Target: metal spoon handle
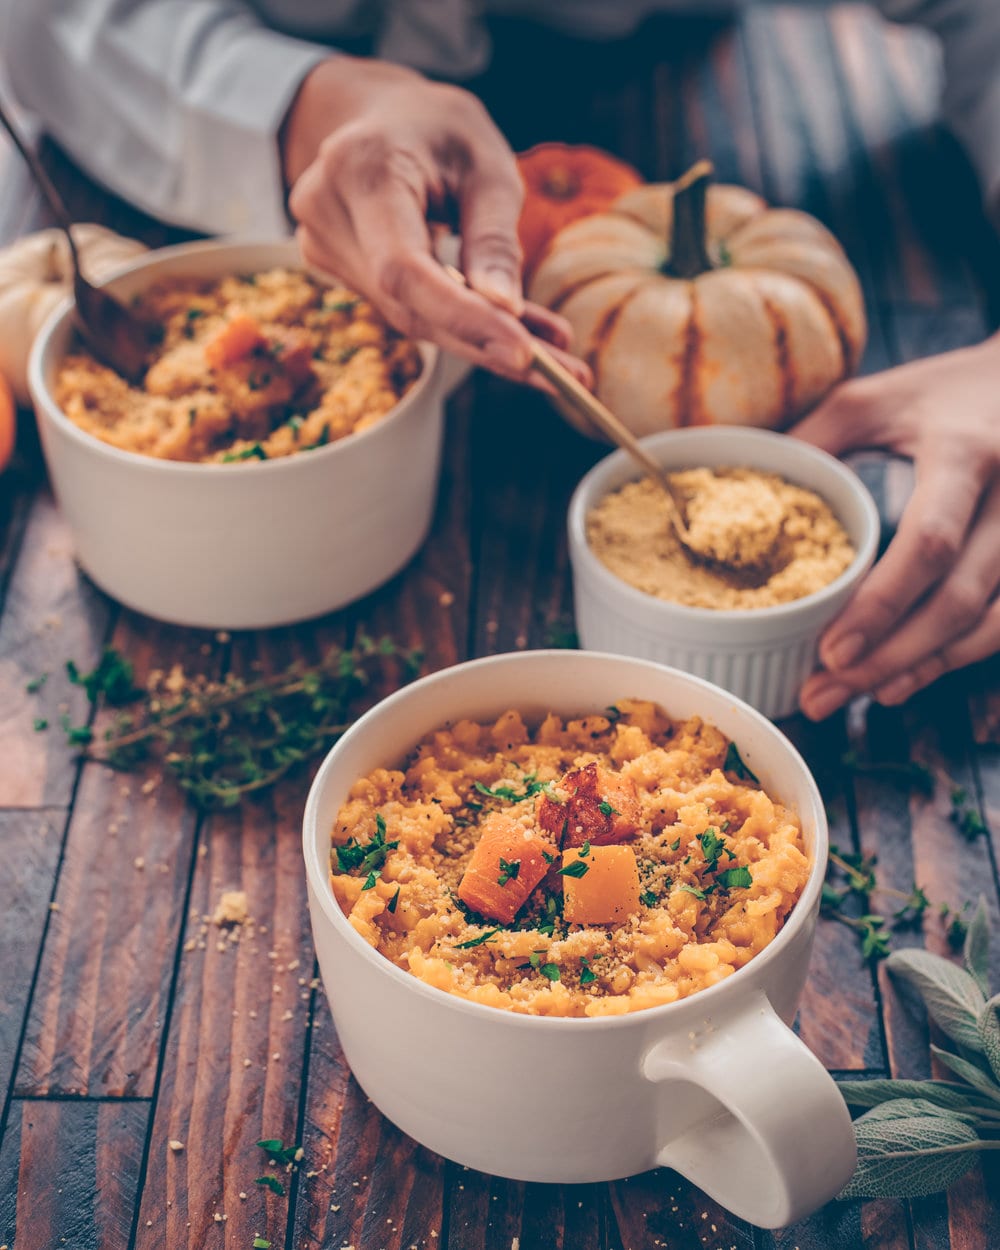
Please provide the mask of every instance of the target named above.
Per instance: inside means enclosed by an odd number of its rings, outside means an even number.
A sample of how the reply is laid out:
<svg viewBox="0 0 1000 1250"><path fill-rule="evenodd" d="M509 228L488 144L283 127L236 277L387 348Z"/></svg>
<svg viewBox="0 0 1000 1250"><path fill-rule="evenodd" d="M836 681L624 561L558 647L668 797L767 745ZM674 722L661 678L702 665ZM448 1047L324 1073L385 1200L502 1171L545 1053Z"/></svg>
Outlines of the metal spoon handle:
<svg viewBox="0 0 1000 1250"><path fill-rule="evenodd" d="M25 141L19 130L0 102L0 122L9 135L18 151L28 166L47 206L58 225L66 234L71 252L75 271L80 274L79 258L71 228L72 220L65 204L36 154Z"/></svg>

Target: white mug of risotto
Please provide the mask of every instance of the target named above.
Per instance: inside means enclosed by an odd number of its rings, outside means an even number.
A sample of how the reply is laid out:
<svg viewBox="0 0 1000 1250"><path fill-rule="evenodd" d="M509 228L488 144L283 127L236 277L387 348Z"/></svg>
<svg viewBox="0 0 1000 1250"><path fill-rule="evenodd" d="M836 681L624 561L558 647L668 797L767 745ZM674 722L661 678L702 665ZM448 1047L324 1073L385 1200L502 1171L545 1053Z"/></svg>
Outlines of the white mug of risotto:
<svg viewBox="0 0 1000 1250"><path fill-rule="evenodd" d="M824 805L806 765L785 737L759 714L716 686L649 661L588 652L537 651L501 655L445 669L398 691L360 718L328 754L311 788L303 823L312 933L339 1040L360 1086L384 1114L426 1147L469 1167L514 1179L566 1183L605 1181L663 1166L675 1169L737 1215L765 1228L788 1225L833 1197L853 1172L856 1152L848 1113L832 1079L790 1027L805 980L828 853ZM523 838L522 847L476 877L487 830ZM506 886L518 887L514 904L504 912Z"/></svg>

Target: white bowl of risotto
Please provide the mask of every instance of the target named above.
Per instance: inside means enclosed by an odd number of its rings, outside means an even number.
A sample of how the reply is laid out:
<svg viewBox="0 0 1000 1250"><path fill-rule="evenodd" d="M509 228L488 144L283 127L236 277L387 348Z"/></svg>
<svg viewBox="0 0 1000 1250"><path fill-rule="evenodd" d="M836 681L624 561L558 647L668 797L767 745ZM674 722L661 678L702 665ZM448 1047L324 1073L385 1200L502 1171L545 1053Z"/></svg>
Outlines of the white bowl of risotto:
<svg viewBox="0 0 1000 1250"><path fill-rule="evenodd" d="M166 622L210 628L261 628L315 617L351 602L379 586L405 565L422 543L431 521L439 470L446 363L432 345L407 343L388 329L371 307L345 289L316 284L304 272L293 240L270 242L206 241L152 251L118 272L106 285L164 331L141 386L132 387L96 362L76 343L69 301L50 317L32 349L28 375L53 490L73 533L78 562L99 586L127 606Z"/></svg>
<svg viewBox="0 0 1000 1250"><path fill-rule="evenodd" d="M848 1113L830 1076L790 1028L805 980L828 852L823 803L805 764L785 737L753 709L704 681L648 661L588 652L544 651L501 655L448 668L393 694L360 719L330 752L315 778L304 815L304 848L313 934L339 1041L360 1085L380 1110L420 1143L468 1167L529 1182L603 1182L663 1165L675 1168L740 1217L769 1228L789 1224L830 1199L850 1177L856 1157Z"/></svg>
<svg viewBox="0 0 1000 1250"><path fill-rule="evenodd" d="M717 683L775 720L796 711L799 688L815 667L821 633L841 611L874 561L879 537L878 511L870 494L853 470L823 451L781 433L732 427L706 427L658 433L642 442L691 500L709 502L699 520L739 535L733 516L747 514L746 541L775 540L761 566L734 575L690 558L679 549L660 493L623 450L610 454L584 476L570 501L568 524L577 632L583 647L657 660Z"/></svg>

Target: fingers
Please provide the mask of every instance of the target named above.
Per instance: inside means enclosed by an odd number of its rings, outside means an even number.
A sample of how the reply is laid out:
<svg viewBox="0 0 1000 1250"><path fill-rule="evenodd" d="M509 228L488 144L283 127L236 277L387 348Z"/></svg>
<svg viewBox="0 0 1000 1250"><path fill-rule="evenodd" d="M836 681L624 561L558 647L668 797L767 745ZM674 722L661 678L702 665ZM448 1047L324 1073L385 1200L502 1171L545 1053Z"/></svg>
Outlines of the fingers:
<svg viewBox="0 0 1000 1250"><path fill-rule="evenodd" d="M872 691L879 702L888 705L900 703L941 673L959 665L954 660L966 652L967 639L979 640L982 623L994 610L1000 575L996 554L1000 540L1000 487L994 487L986 498L964 550L951 571L891 636L853 667L815 675L804 685L800 700L806 715L820 720L861 691Z"/></svg>
<svg viewBox="0 0 1000 1250"><path fill-rule="evenodd" d="M572 332L569 322L561 316L537 304L526 301L521 319L531 333L558 348L568 350L572 343Z"/></svg>
<svg viewBox="0 0 1000 1250"><path fill-rule="evenodd" d="M980 501L983 484L982 467L975 462L940 453L918 460L916 486L888 550L835 623L826 633L820 645L820 659L829 670L844 670L859 663L862 657L873 651L928 590L947 576L958 560L969 526Z"/></svg>
<svg viewBox="0 0 1000 1250"><path fill-rule="evenodd" d="M521 251L517 233L517 226L523 195L523 188L510 152L505 151L477 156L477 166L464 181L460 195L460 228L462 239L462 266L470 286L491 301L520 319L524 306L521 284Z"/></svg>

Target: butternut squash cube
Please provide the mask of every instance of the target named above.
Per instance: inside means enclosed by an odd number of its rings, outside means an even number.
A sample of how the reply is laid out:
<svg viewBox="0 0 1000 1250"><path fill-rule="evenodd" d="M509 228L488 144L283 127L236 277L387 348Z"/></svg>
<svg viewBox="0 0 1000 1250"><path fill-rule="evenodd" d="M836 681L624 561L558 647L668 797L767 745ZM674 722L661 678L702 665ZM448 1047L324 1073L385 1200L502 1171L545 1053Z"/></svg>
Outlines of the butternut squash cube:
<svg viewBox="0 0 1000 1250"><path fill-rule="evenodd" d="M640 888L638 868L634 851L628 846L616 845L592 846L584 857L574 847L562 853L562 877L564 893L564 917L568 922L580 924L608 924L621 922L640 909ZM585 865L586 871L581 873L577 865Z"/></svg>

